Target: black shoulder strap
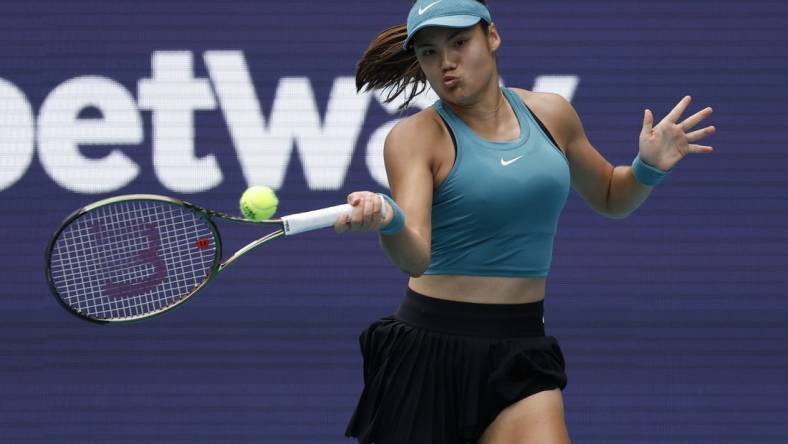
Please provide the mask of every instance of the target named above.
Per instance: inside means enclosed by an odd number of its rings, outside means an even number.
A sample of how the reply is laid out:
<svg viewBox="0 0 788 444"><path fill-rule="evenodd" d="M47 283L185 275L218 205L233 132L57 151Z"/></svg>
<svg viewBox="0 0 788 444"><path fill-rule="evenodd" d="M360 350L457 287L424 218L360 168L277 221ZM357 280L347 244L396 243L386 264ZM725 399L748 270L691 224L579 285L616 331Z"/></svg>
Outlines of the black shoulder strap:
<svg viewBox="0 0 788 444"><path fill-rule="evenodd" d="M457 148L457 144L454 133L453 133L452 129L448 123L440 113L437 113L446 126L447 129L450 134L452 139L455 152L455 158L456 160Z"/></svg>
<svg viewBox="0 0 788 444"><path fill-rule="evenodd" d="M541 121L536 115L527 105L523 100L523 102L524 106L528 109L531 114L548 137L553 143L558 149L558 145L551 134L544 125Z"/></svg>

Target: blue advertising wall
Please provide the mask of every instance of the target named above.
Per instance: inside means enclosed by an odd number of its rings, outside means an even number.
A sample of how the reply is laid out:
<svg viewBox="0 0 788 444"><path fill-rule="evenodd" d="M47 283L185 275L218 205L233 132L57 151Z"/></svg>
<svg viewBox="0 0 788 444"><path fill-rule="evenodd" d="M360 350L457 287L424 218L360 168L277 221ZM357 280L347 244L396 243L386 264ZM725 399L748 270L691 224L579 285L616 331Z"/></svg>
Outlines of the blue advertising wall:
<svg viewBox="0 0 788 444"><path fill-rule="evenodd" d="M357 335L371 322L396 310L408 278L387 261L373 234L314 232L271 244L247 256L181 308L151 320L125 326L96 326L67 315L50 295L44 277L43 254L50 235L69 212L87 203L119 193L154 193L183 198L208 208L235 213L240 192L251 183L276 187L282 215L337 204L354 190L387 191L380 150L386 132L400 116L374 95L353 92L354 65L374 36L387 27L405 22L408 1L287 1L250 1L4 1L0 6L0 278L0 442L205 442L338 443L360 393L363 375ZM694 98L684 117L711 105L717 133L706 140L715 152L685 158L637 211L624 220L605 219L572 192L560 219L545 301L547 333L557 337L567 358L566 419L573 443L788 443L788 333L785 124L788 77L788 3L768 1L571 1L539 2L492 0L489 4L503 41L499 56L502 79L509 86L560 93L572 102L594 147L614 165L629 165L637 153L644 108L652 109L658 122L687 93ZM222 232L230 252L260 234L255 228L230 225ZM426 95L406 115L434 100Z"/></svg>

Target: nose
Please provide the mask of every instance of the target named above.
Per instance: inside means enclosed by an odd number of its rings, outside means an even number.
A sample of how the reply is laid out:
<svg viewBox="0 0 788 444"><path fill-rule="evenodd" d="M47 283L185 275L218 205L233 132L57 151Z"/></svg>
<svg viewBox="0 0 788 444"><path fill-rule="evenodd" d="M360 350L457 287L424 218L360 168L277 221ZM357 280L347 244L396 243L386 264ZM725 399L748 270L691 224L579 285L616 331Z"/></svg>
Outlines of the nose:
<svg viewBox="0 0 788 444"><path fill-rule="evenodd" d="M450 51L442 51L441 60L441 67L444 72L452 70L456 67L456 63L452 59Z"/></svg>

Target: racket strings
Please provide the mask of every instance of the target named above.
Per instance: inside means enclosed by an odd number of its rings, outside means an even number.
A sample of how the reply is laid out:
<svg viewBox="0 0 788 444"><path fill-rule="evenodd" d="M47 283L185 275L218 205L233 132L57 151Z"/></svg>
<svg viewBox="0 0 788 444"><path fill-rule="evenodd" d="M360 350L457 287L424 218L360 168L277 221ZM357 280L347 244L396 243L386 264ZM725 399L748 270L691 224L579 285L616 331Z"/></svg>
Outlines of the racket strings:
<svg viewBox="0 0 788 444"><path fill-rule="evenodd" d="M216 254L216 240L208 222L193 212L179 206L157 201L124 201L97 208L81 216L62 231L53 248L50 264L53 283L63 301L75 310L92 318L105 320L135 318L161 311L179 302L204 281L210 273Z"/></svg>

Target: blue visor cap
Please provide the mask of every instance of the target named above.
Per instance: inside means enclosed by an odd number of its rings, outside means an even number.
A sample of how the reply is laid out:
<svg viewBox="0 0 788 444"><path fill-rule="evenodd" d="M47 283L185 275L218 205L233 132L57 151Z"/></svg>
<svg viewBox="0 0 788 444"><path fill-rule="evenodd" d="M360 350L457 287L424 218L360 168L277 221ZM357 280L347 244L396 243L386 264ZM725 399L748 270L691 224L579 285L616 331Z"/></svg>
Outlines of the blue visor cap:
<svg viewBox="0 0 788 444"><path fill-rule="evenodd" d="M408 16L407 25L407 37L403 46L405 50L409 49L414 35L423 28L430 26L438 26L454 28L461 28L473 26L481 20L485 20L489 25L492 21L488 8L477 0L419 0L413 5Z"/></svg>

